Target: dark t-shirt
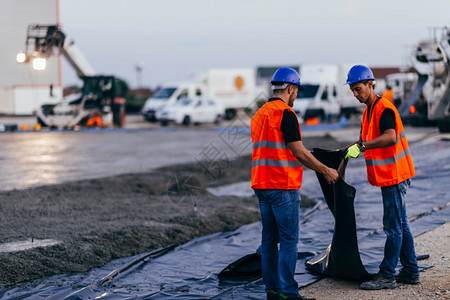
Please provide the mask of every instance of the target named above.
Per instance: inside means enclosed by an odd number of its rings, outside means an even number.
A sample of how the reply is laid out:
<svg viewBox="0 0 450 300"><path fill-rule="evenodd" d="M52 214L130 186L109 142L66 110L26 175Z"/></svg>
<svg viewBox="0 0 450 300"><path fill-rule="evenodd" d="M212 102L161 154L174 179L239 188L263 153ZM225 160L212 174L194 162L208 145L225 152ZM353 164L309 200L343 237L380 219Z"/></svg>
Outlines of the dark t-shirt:
<svg viewBox="0 0 450 300"><path fill-rule="evenodd" d="M380 117L379 123L380 133L384 133L385 130L390 129L394 129L395 131L395 114L393 110L391 109L385 109Z"/></svg>
<svg viewBox="0 0 450 300"><path fill-rule="evenodd" d="M394 129L395 131L395 114L393 110L388 108L386 108L383 112L381 116L380 115L379 124L380 134L383 134L385 130L390 129ZM368 113L367 115L368 122L370 123L370 114ZM372 107L368 107L368 112L370 112L372 111ZM376 100L374 104L371 105L374 105L377 103L378 99Z"/></svg>
<svg viewBox="0 0 450 300"><path fill-rule="evenodd" d="M285 109L283 113L283 117L281 122L280 129L282 131L285 142L288 143L296 141L301 141L301 137L299 129L299 125L297 117L295 113L287 109ZM274 97L276 98L271 98L267 101L283 101L282 99L278 98Z"/></svg>

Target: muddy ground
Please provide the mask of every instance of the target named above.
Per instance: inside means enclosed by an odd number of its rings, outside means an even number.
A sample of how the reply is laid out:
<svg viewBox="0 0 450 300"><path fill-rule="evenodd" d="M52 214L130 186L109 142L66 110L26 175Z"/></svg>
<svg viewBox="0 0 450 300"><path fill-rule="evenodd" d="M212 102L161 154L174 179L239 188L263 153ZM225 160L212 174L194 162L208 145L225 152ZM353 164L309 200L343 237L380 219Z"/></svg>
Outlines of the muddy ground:
<svg viewBox="0 0 450 300"><path fill-rule="evenodd" d="M216 232L234 230L243 225L260 220L256 197L244 198L231 196L217 197L207 192L206 188L250 180L251 164L251 157L245 156L235 160L209 164L194 163L160 168L150 173L121 175L107 178L79 181L0 193L0 243L4 243L36 239L50 239L62 241L57 245L14 252L0 253L0 285L12 285L29 280L51 275L63 273L82 272L99 267L114 259L132 256L172 244L182 244L196 237ZM335 149L348 143L339 143L330 136L314 138L308 138L304 141L306 148L319 147L329 149ZM312 205L314 200L302 197L302 206Z"/></svg>

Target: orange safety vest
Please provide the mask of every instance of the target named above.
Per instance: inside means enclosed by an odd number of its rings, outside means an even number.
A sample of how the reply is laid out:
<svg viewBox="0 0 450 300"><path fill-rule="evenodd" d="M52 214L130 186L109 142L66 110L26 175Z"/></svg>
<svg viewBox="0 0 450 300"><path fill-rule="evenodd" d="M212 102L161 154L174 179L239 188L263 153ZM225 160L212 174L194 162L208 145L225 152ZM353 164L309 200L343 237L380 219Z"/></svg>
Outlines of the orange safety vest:
<svg viewBox="0 0 450 300"><path fill-rule="evenodd" d="M398 112L394 105L387 99L382 97L377 101L376 99L371 107L370 121L367 120L368 108L366 108L363 115L361 136L363 143L375 139L381 135L379 125L379 120L384 110L388 108L394 111L395 115L395 121L396 143L391 146L373 149L368 149L364 151L369 184L376 186L388 186L397 184L416 175L407 140L405 134L403 125Z"/></svg>
<svg viewBox="0 0 450 300"><path fill-rule="evenodd" d="M252 189L281 189L285 190L292 189L299 189L302 183L303 167L286 144L280 126L285 108L295 113L292 108L282 101L275 100L265 103L257 112L251 120L251 133L253 146L252 157L252 166L251 185ZM299 131L301 136L300 126Z"/></svg>

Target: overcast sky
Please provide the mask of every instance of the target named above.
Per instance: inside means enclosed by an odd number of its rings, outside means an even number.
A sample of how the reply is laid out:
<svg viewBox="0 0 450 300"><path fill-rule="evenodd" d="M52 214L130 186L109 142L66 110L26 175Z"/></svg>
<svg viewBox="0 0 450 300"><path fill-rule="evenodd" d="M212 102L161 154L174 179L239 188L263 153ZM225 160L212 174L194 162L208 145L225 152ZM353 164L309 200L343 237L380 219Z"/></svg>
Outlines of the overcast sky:
<svg viewBox="0 0 450 300"><path fill-rule="evenodd" d="M209 68L226 67L248 67L310 63L344 63L363 62L375 66L401 66L406 65L414 44L431 36L431 27L450 26L450 0L444 0L299 0L295 1L281 0L273 1L217 0L60 0L60 12L63 31L76 42L78 47L99 74L113 74L126 80L132 88L138 85L136 66L142 65L142 86L154 87L160 84L185 80ZM78 82L74 71L66 62L63 66L63 86Z"/></svg>

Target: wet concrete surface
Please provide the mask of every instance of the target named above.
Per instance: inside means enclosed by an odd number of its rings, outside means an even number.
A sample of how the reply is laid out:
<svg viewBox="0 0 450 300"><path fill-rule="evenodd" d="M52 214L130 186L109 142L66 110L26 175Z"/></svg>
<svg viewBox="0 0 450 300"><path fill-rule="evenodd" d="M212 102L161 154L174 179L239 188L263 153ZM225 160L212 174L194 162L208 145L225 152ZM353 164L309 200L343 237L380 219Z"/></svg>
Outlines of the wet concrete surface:
<svg viewBox="0 0 450 300"><path fill-rule="evenodd" d="M239 156L251 154L251 141L249 133L249 118L244 115L232 121L224 122L218 126L206 125L186 127L180 126L161 127L157 124L144 121L140 115L127 116L127 125L121 129L90 129L78 131L45 131L35 132L31 131L5 132L0 134L0 190L4 191L85 179L99 178L122 174L147 172L158 167L202 160L230 160ZM326 130L317 130L303 126L302 132L306 146L310 137L325 137L329 135L342 143L356 139L359 131L359 126L350 126L346 128ZM419 140L430 135L437 134L437 128L412 128L407 131L409 141ZM36 120L32 117L0 117L0 123L32 126Z"/></svg>
<svg viewBox="0 0 450 300"><path fill-rule="evenodd" d="M153 123L144 122L140 116L132 116L127 127L120 129L92 129L77 131L3 132L0 136L0 183L0 190L21 189L36 186L86 179L98 178L121 174L147 172L158 167L209 159L232 159L240 155L245 155L251 153L251 142L248 134L243 134L233 127L224 127L232 123L225 123L220 127L214 127L210 125L194 126L188 128L179 126L171 127L161 127Z"/></svg>

